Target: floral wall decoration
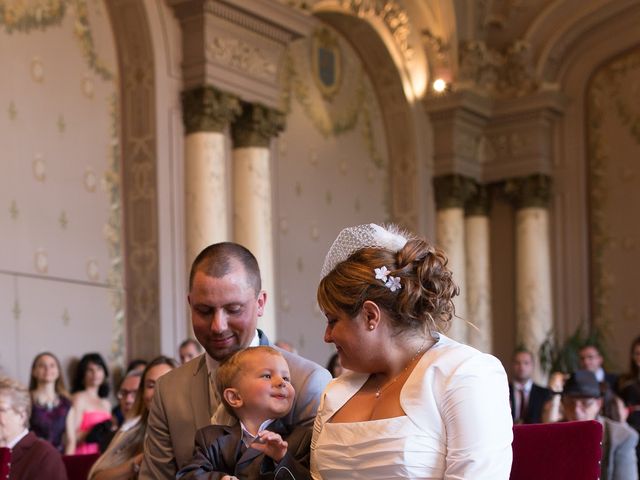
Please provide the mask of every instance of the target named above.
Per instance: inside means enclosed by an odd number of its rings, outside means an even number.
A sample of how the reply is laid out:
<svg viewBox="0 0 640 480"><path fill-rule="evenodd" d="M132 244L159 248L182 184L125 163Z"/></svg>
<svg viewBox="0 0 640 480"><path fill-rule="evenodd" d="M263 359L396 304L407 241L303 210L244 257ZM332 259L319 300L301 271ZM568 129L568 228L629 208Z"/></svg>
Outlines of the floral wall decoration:
<svg viewBox="0 0 640 480"><path fill-rule="evenodd" d="M6 74L0 76L0 142L4 146L0 158L3 174L0 179L0 229L3 233L0 242L0 321L10 320L11 327L0 340L0 364L5 372L24 380L33 357L40 350L51 350L65 360L92 350L102 352L112 364L124 364L124 271L121 233L122 229L119 112L116 51L107 11L102 0L0 0L0 61Z"/></svg>
<svg viewBox="0 0 640 480"><path fill-rule="evenodd" d="M347 226L372 222L381 223L389 220L389 181L387 148L380 108L371 82L357 54L337 32L327 27L321 27L309 38L299 40L290 45L283 82L283 109L287 115L287 128L277 139L274 165L276 232L277 297L278 325L278 334L296 345L304 355L322 363L331 354L331 347L320 342L324 329L324 320L315 300L315 293L324 256L338 232ZM318 79L319 69L312 65L320 56L316 50L325 47L325 61L335 61L324 74L324 79Z"/></svg>

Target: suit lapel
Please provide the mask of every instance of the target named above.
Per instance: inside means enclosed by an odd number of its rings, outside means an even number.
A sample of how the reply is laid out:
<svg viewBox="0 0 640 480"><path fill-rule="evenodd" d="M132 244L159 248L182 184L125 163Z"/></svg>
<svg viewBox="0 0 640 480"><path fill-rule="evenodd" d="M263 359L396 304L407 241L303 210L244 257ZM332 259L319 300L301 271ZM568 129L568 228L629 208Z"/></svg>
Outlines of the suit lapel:
<svg viewBox="0 0 640 480"><path fill-rule="evenodd" d="M249 447L243 452L238 461L238 465L247 464L251 462L257 457L263 453L253 448ZM269 425L265 429L279 434L283 439L287 437L288 430L287 428L281 419L277 419ZM242 444L242 440L238 440L238 445ZM238 427L240 428L239 422Z"/></svg>
<svg viewBox="0 0 640 480"><path fill-rule="evenodd" d="M210 391L208 370L206 366L205 355L203 354L193 375L196 379L193 392L188 392L190 399L196 430L208 425L211 423L210 401Z"/></svg>
<svg viewBox="0 0 640 480"><path fill-rule="evenodd" d="M259 340L259 345L264 346L269 346L270 344L268 339L265 333L259 329L257 329Z"/></svg>

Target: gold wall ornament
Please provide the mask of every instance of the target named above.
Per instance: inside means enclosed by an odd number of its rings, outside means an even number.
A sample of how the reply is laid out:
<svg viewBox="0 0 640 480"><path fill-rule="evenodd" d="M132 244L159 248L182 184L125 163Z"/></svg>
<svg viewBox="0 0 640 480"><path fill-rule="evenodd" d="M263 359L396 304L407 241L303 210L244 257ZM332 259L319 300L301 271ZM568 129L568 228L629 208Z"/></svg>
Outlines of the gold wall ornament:
<svg viewBox="0 0 640 480"><path fill-rule="evenodd" d="M488 47L484 41L471 40L461 43L459 51L460 63L459 77L456 83L460 86L469 84L493 96L501 98L508 97L520 97L536 92L539 88L541 82L536 76L533 62L531 56L531 46L523 40L516 40L503 51L499 51Z"/></svg>
<svg viewBox="0 0 640 480"><path fill-rule="evenodd" d="M58 224L60 225L61 229L66 230L68 226L69 222L67 213L63 210L60 214L58 218Z"/></svg>
<svg viewBox="0 0 640 480"><path fill-rule="evenodd" d="M311 58L313 77L316 85L325 100L330 101L334 98L335 94L339 91L342 79L342 56L339 43L336 36L332 34L330 30L326 28L320 28L313 33L311 43Z"/></svg>
<svg viewBox="0 0 640 480"><path fill-rule="evenodd" d="M46 164L43 159L42 153L36 153L32 162L32 170L34 178L39 182L44 182L46 179Z"/></svg>
<svg viewBox="0 0 640 480"><path fill-rule="evenodd" d="M31 76L34 82L38 83L42 83L44 81L45 73L44 65L41 59L37 56L32 59L31 64L30 73L31 71Z"/></svg>
<svg viewBox="0 0 640 480"><path fill-rule="evenodd" d="M415 53L409 42L409 38L411 34L411 24L409 20L409 15L402 5L400 1L396 0L341 0L342 7L359 17L365 17L370 16L382 21L394 40L394 42L402 54L406 61L410 61L414 58Z"/></svg>
<svg viewBox="0 0 640 480"><path fill-rule="evenodd" d="M15 101L11 101L7 110L8 116L11 121L13 121L16 119L18 114L16 106L14 102Z"/></svg>
<svg viewBox="0 0 640 480"><path fill-rule="evenodd" d="M67 0L41 0L28 2L11 0L0 0L0 25L4 26L6 31L10 34L15 31L27 33L33 30L44 30L49 27L55 25L59 25L65 16L67 4Z"/></svg>
<svg viewBox="0 0 640 480"><path fill-rule="evenodd" d="M34 263L35 269L38 273L43 274L48 273L48 268L49 264L48 259L48 254L44 248L38 248L34 254Z"/></svg>
<svg viewBox="0 0 640 480"><path fill-rule="evenodd" d="M219 90L212 86L202 86L182 92L181 98L182 102L183 121L186 135L197 132L222 132L242 111L240 100L235 96Z"/></svg>
<svg viewBox="0 0 640 480"><path fill-rule="evenodd" d="M11 201L11 203L9 209L10 216L12 220L17 220L19 216L19 211L16 200L15 199Z"/></svg>

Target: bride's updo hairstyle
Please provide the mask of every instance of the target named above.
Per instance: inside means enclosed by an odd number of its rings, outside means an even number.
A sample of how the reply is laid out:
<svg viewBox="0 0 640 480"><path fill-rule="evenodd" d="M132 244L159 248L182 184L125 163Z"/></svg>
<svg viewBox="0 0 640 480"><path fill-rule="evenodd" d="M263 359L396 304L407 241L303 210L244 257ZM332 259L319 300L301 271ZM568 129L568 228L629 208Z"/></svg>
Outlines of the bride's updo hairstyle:
<svg viewBox="0 0 640 480"><path fill-rule="evenodd" d="M372 301L388 315L397 332L416 330L427 332L444 332L448 329L454 312L453 298L460 293L452 278L452 273L447 267L448 260L443 251L431 245L423 239L414 237L392 225L385 228L370 224L343 230L328 253L317 293L318 304L325 314L334 315L343 312L352 318L359 313L365 301ZM369 229L372 238L354 240L354 229ZM387 280L395 279L396 285L399 279L400 288L394 289ZM375 272L382 267L387 267L385 272ZM356 231L356 237L361 236L361 231ZM357 248L360 243L364 244L362 248Z"/></svg>

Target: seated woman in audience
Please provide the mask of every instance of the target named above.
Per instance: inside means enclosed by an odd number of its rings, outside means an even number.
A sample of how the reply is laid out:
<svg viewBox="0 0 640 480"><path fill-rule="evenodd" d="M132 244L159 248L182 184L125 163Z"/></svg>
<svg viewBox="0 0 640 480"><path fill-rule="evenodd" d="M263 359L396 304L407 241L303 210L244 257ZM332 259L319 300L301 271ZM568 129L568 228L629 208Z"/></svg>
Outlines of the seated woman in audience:
<svg viewBox="0 0 640 480"><path fill-rule="evenodd" d="M452 478L506 480L510 473L512 457L512 425L506 372L497 359L446 337L442 332L448 327L454 313L453 298L459 291L452 278L445 254L422 239L372 224L344 229L332 246L325 260L317 296L319 304L327 319L324 341L335 344L343 366L351 371L334 380L324 392L314 428L311 450L311 472L314 479L366 478L371 479L405 478L422 479Z"/></svg>
<svg viewBox="0 0 640 480"><path fill-rule="evenodd" d="M0 377L0 447L11 448L11 464L8 480L37 480L41 479L54 480L67 480L67 475L60 453L48 442L39 438L32 432L28 432L28 420L30 415L31 401L28 390L17 382L5 377Z"/></svg>
<svg viewBox="0 0 640 480"><path fill-rule="evenodd" d="M146 430L149 408L152 400L157 379L177 366L176 362L171 358L160 356L151 361L144 370L130 418L127 418L105 452L95 463L88 476L88 480L111 480L128 479L137 475L143 455L143 442Z"/></svg>
<svg viewBox="0 0 640 480"><path fill-rule="evenodd" d="M97 353L88 353L83 356L78 365L72 388L73 396L71 409L67 418L66 428L68 440L65 449L65 454L78 454L99 453L99 447L97 443L90 443L85 441L87 435L95 425L111 419L111 406L107 398L109 393L108 374L108 369L101 355Z"/></svg>
<svg viewBox="0 0 640 480"><path fill-rule="evenodd" d="M619 387L620 394L628 409L629 413L628 422L638 430L640 430L640 336L634 339L631 345L630 354L630 367L628 373L621 377Z"/></svg>
<svg viewBox="0 0 640 480"><path fill-rule="evenodd" d="M31 430L39 437L48 441L60 452L64 451L63 441L68 413L71 407L71 402L62 377L60 363L56 356L49 352L44 352L37 355L32 364L29 387L32 403L31 417L29 421Z"/></svg>
<svg viewBox="0 0 640 480"><path fill-rule="evenodd" d="M619 386L620 395L626 406L628 412L627 423L640 433L640 336L634 339L631 345L630 354L630 368L628 373L621 378ZM640 443L637 447L638 463L638 468L640 473Z"/></svg>

